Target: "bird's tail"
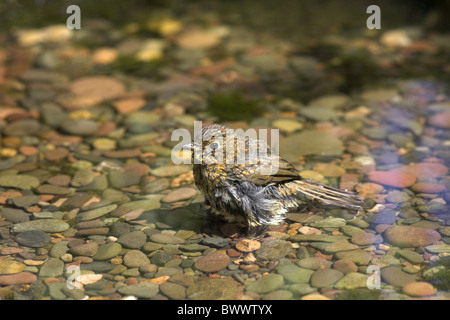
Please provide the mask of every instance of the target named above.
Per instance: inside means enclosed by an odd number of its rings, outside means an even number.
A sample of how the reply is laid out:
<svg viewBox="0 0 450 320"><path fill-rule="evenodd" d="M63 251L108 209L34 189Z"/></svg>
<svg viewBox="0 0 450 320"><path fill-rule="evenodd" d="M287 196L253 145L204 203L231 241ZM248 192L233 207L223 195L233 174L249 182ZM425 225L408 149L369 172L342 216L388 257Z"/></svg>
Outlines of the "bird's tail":
<svg viewBox="0 0 450 320"><path fill-rule="evenodd" d="M328 205L343 207L354 210L359 211L363 209L364 203L362 198L356 194L345 190L342 190L317 183L307 180L297 180L292 182L294 182L296 186L296 189L307 196L317 200L323 204Z"/></svg>

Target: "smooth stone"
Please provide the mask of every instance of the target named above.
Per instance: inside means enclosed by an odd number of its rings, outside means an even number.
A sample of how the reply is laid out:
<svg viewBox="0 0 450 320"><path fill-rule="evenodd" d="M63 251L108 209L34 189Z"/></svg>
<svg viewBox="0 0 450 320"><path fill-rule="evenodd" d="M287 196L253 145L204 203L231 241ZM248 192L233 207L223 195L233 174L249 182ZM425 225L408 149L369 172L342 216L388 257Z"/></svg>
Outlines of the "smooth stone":
<svg viewBox="0 0 450 320"><path fill-rule="evenodd" d="M386 199L387 202L392 203L399 203L408 202L410 199L410 195L409 197L408 193L397 190L394 190L388 194L385 199Z"/></svg>
<svg viewBox="0 0 450 320"><path fill-rule="evenodd" d="M118 189L135 185L138 185L140 181L140 176L136 174L126 172L118 170L111 170L108 175L109 181L111 186L114 188Z"/></svg>
<svg viewBox="0 0 450 320"><path fill-rule="evenodd" d="M274 291L269 293L265 295L264 294L263 300L289 300L291 299L293 295L292 292L285 290L276 290Z"/></svg>
<svg viewBox="0 0 450 320"><path fill-rule="evenodd" d="M333 268L343 273L344 274L346 274L359 271L357 266L353 261L346 259L340 259L342 260L338 260L333 263Z"/></svg>
<svg viewBox="0 0 450 320"><path fill-rule="evenodd" d="M150 173L158 177L170 177L179 175L184 173L189 172L192 170L191 166L187 165L171 165L167 166L162 166L158 168L154 169L151 170Z"/></svg>
<svg viewBox="0 0 450 320"><path fill-rule="evenodd" d="M301 268L293 264L288 264L290 265L285 265L280 267L277 269L277 273L281 275L285 280L291 283L308 283L311 277L314 272L314 270L307 269L305 268Z"/></svg>
<svg viewBox="0 0 450 320"><path fill-rule="evenodd" d="M56 258L60 258L64 255L69 251L68 243L70 243L67 241L62 241L60 242L54 243L49 252L49 254L50 256Z"/></svg>
<svg viewBox="0 0 450 320"><path fill-rule="evenodd" d="M15 121L3 127L3 133L7 136L32 136L39 132L41 128L41 126L40 122L34 119L21 119L16 121Z"/></svg>
<svg viewBox="0 0 450 320"><path fill-rule="evenodd" d="M325 268L326 269L321 269L317 270L312 274L310 282L312 287L321 288L323 288L332 287L334 283L341 279L344 275L343 273L337 270L333 269Z"/></svg>
<svg viewBox="0 0 450 320"><path fill-rule="evenodd" d="M402 267L398 266L387 266L389 267L382 268L381 271L381 276L382 280L391 285L395 286L402 287L407 284L413 282L415 282L417 276L414 274L409 274L402 271Z"/></svg>
<svg viewBox="0 0 450 320"><path fill-rule="evenodd" d="M336 117L337 113L333 110L329 108L322 107L316 106L312 106L310 107L306 107L302 108L299 110L299 114L304 116L312 120L317 121L328 121Z"/></svg>
<svg viewBox="0 0 450 320"><path fill-rule="evenodd" d="M117 208L117 204L112 204L110 205L109 205L98 208L93 209L88 211L84 211L80 213L77 215L77 219L79 219L79 221L84 221L93 220L103 216L111 212Z"/></svg>
<svg viewBox="0 0 450 320"><path fill-rule="evenodd" d="M160 199L158 198L159 196L152 199L131 201L123 204L119 206L118 210L120 210L124 212L130 212L137 209L143 209L146 211L157 209L161 207Z"/></svg>
<svg viewBox="0 0 450 320"><path fill-rule="evenodd" d="M364 246L372 244L376 242L376 237L375 235L371 233L367 233L363 232L364 233L358 233L353 235L351 239L352 242L357 245Z"/></svg>
<svg viewBox="0 0 450 320"><path fill-rule="evenodd" d="M99 127L96 121L88 119L78 119L76 120L71 119L64 121L61 126L61 129L65 132L72 135L83 136L87 136L94 135L97 131Z"/></svg>
<svg viewBox="0 0 450 320"><path fill-rule="evenodd" d="M255 251L255 255L258 259L265 260L276 260L280 259L284 257L292 250L292 243L287 241L278 239L271 240L264 241L259 249Z"/></svg>
<svg viewBox="0 0 450 320"><path fill-rule="evenodd" d="M128 267L131 268L140 267L144 265L150 264L150 259L142 252L138 250L129 250L123 257L123 264Z"/></svg>
<svg viewBox="0 0 450 320"><path fill-rule="evenodd" d="M159 233L155 233L150 236L150 240L157 243L170 244L181 244L185 243L185 240L181 238L179 238L175 236Z"/></svg>
<svg viewBox="0 0 450 320"><path fill-rule="evenodd" d="M29 190L38 187L40 184L40 182L36 177L28 175L22 174L23 175L18 174L20 175L6 175L0 176L0 187L6 187L15 188L23 190Z"/></svg>
<svg viewBox="0 0 450 320"><path fill-rule="evenodd" d="M231 261L229 257L225 254L219 253L213 253L202 257L198 260L195 263L195 268L203 272L210 273L212 273L217 272L227 267Z"/></svg>
<svg viewBox="0 0 450 320"><path fill-rule="evenodd" d="M369 277L368 275L360 273L354 272L346 274L342 279L341 279L335 283L334 287L337 289L342 290L351 290L361 288L367 288L367 281Z"/></svg>
<svg viewBox="0 0 450 320"><path fill-rule="evenodd" d="M12 198L10 200L16 207L25 208L29 207L38 203L40 199L40 197L36 195L26 195L28 196L24 196Z"/></svg>
<svg viewBox="0 0 450 320"><path fill-rule="evenodd" d="M405 259L414 264L420 264L424 262L422 255L414 251L406 249L401 249L403 250L399 250L395 253L399 256Z"/></svg>
<svg viewBox="0 0 450 320"><path fill-rule="evenodd" d="M229 300L233 299L238 291L238 286L236 282L232 280L228 279L207 279L205 280L196 282L188 287L186 293L187 298L193 300Z"/></svg>
<svg viewBox="0 0 450 320"><path fill-rule="evenodd" d="M426 246L426 250L433 253L450 253L450 245L448 244L437 244L439 245L434 245Z"/></svg>
<svg viewBox="0 0 450 320"><path fill-rule="evenodd" d="M209 237L202 240L202 243L210 247L219 248L220 248L224 247L228 245L230 241L227 239L220 237Z"/></svg>
<svg viewBox="0 0 450 320"><path fill-rule="evenodd" d="M71 247L70 250L71 254L75 256L90 256L88 257L94 256L97 252L98 248L98 244L95 242L90 242L88 243L87 243Z"/></svg>
<svg viewBox="0 0 450 320"><path fill-rule="evenodd" d="M193 188L185 187L183 187L178 189L174 190L169 193L163 198L160 200L163 202L169 203L179 201L185 200L189 199L193 197L197 194L197 190Z"/></svg>
<svg viewBox="0 0 450 320"><path fill-rule="evenodd" d="M329 218L325 219L319 220L309 224L309 226L317 228L327 228L329 227L334 228L338 228L342 227L346 225L346 220L341 218Z"/></svg>
<svg viewBox="0 0 450 320"><path fill-rule="evenodd" d="M180 284L170 282L166 281L160 285L160 289L161 293L168 297L169 299L176 300L182 300L186 298L186 288Z"/></svg>
<svg viewBox="0 0 450 320"><path fill-rule="evenodd" d="M416 180L414 176L408 173L396 171L390 170L392 171L373 171L368 174L368 178L372 181L386 186L402 188L408 187L414 184Z"/></svg>
<svg viewBox="0 0 450 320"><path fill-rule="evenodd" d="M36 248L43 247L49 243L51 239L49 235L45 232L36 230L31 230L33 231L26 231L18 233L15 237L14 240L21 245Z"/></svg>
<svg viewBox="0 0 450 320"><path fill-rule="evenodd" d="M71 226L66 222L54 219L38 219L36 220L28 221L19 223L12 226L12 232L38 231L42 231L50 233L62 232L68 230Z"/></svg>
<svg viewBox="0 0 450 320"><path fill-rule="evenodd" d="M313 292L317 290L316 288L312 288L308 283L295 283L289 286L289 290L295 294L302 296Z"/></svg>
<svg viewBox="0 0 450 320"><path fill-rule="evenodd" d="M70 183L71 185L75 187L79 187L87 185L93 182L95 175L93 171L89 168L87 169L81 169L75 172L75 173Z"/></svg>
<svg viewBox="0 0 450 320"><path fill-rule="evenodd" d="M39 277L57 277L62 275L63 273L64 266L64 262L61 260L57 258L49 258L41 267L39 273Z"/></svg>
<svg viewBox="0 0 450 320"><path fill-rule="evenodd" d="M354 226L347 225L342 227L341 226L340 231L343 233L347 236L352 237L357 234L361 233L365 233L364 230L363 230L359 228Z"/></svg>
<svg viewBox="0 0 450 320"><path fill-rule="evenodd" d="M43 194L65 195L71 194L72 192L71 188L54 185L48 184L44 184L39 186L35 189L37 189L38 193Z"/></svg>
<svg viewBox="0 0 450 320"><path fill-rule="evenodd" d="M450 171L445 165L438 163L416 163L410 165L401 167L394 170L397 172L407 173L412 175L418 179L425 178L437 178L445 176Z"/></svg>
<svg viewBox="0 0 450 320"><path fill-rule="evenodd" d="M272 127L281 131L289 134L299 130L303 128L303 126L301 123L294 120L286 119L280 119L272 122Z"/></svg>
<svg viewBox="0 0 450 320"><path fill-rule="evenodd" d="M440 193L446 190L446 186L442 184L426 182L417 182L410 188L414 191L418 193Z"/></svg>
<svg viewBox="0 0 450 320"><path fill-rule="evenodd" d="M345 174L346 170L343 168L333 164L325 163L316 163L318 164L314 165L313 169L321 174L326 177L339 177Z"/></svg>
<svg viewBox="0 0 450 320"><path fill-rule="evenodd" d="M162 248L163 246L164 245L160 243L148 242L142 247L142 249L143 251L150 252L158 250Z"/></svg>
<svg viewBox="0 0 450 320"><path fill-rule="evenodd" d="M95 273L106 273L112 270L115 266L114 264L108 262L100 261L94 261L92 262L83 263L79 266L81 270L86 270L91 271Z"/></svg>
<svg viewBox="0 0 450 320"><path fill-rule="evenodd" d="M336 236L332 235L325 234L315 235L317 234L307 235L298 234L293 236L292 235L289 239L292 241L303 242L326 242L330 243L340 241L347 240L348 238L347 236L337 235Z"/></svg>
<svg viewBox="0 0 450 320"><path fill-rule="evenodd" d="M131 231L133 232L123 234L118 238L117 242L121 244L123 247L133 249L138 249L145 245L147 237L145 233L141 231Z"/></svg>
<svg viewBox="0 0 450 320"><path fill-rule="evenodd" d="M250 291L258 293L268 293L276 290L281 288L284 284L284 280L282 275L277 274L266 274L268 275L263 275L262 277L255 281L251 283L246 287L246 291Z"/></svg>
<svg viewBox="0 0 450 320"><path fill-rule="evenodd" d="M349 243L347 240L341 240L343 241L338 241L333 243L326 246L325 246L324 250L329 253L335 253L344 251L348 251L355 250L359 248L357 245Z"/></svg>
<svg viewBox="0 0 450 320"><path fill-rule="evenodd" d="M403 292L410 296L416 297L420 297L429 296L436 294L437 290L437 289L433 287L434 286L429 283L425 282L412 282L407 284L402 288Z"/></svg>
<svg viewBox="0 0 450 320"><path fill-rule="evenodd" d="M372 255L368 252L361 250L353 250L351 251L347 251L337 252L336 254L336 258L339 259L344 259L349 260L353 262L357 265L368 265L372 259Z"/></svg>
<svg viewBox="0 0 450 320"><path fill-rule="evenodd" d="M7 286L25 284L36 282L37 278L35 274L25 271L17 273L6 275L0 275L0 286Z"/></svg>
<svg viewBox="0 0 450 320"><path fill-rule="evenodd" d="M289 161L297 161L300 156L314 155L329 156L339 156L343 153L344 147L340 139L330 133L322 131L314 131L306 130L299 133L295 133L285 138L280 140L280 153ZM297 146L294 148L291 146Z"/></svg>
<svg viewBox="0 0 450 320"><path fill-rule="evenodd" d="M108 260L116 256L121 252L122 248L122 246L118 243L113 242L102 245L99 246L97 252L92 258L97 261L101 261Z"/></svg>
<svg viewBox="0 0 450 320"><path fill-rule="evenodd" d="M0 274L13 274L21 272L24 270L25 270L26 266L25 264L18 261L10 260L3 260L1 261L0 262Z"/></svg>
<svg viewBox="0 0 450 320"><path fill-rule="evenodd" d="M144 282L136 284L122 287L121 286L118 290L119 293L123 295L128 295L135 296L138 298L148 299L152 298L158 294L159 290L159 284L150 282Z"/></svg>
<svg viewBox="0 0 450 320"><path fill-rule="evenodd" d="M400 247L420 247L427 246L437 241L441 238L440 234L434 230L416 227L408 226L393 226L385 231L383 235L387 242L395 246Z"/></svg>
<svg viewBox="0 0 450 320"><path fill-rule="evenodd" d="M7 221L12 223L16 223L25 222L30 220L30 215L28 214L24 211L20 209L10 208L3 207L0 212L0 215Z"/></svg>

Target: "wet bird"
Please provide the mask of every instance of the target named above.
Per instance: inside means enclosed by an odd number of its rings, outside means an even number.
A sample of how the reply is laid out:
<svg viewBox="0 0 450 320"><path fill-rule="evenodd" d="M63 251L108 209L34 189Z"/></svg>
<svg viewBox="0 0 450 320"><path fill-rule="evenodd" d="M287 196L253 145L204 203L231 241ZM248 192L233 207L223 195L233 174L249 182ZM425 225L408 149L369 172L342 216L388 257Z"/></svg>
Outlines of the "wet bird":
<svg viewBox="0 0 450 320"><path fill-rule="evenodd" d="M302 178L298 170L289 162L273 152L264 141L237 133L232 129L220 124L213 124L202 128L202 132L193 141L189 146L192 152L194 180L196 185L204 195L206 204L212 215L228 222L236 222L251 233L260 233L268 227L282 223L289 208L296 208L304 206L313 199L323 204L342 207L357 211L362 210L363 200L356 194L324 185Z"/></svg>

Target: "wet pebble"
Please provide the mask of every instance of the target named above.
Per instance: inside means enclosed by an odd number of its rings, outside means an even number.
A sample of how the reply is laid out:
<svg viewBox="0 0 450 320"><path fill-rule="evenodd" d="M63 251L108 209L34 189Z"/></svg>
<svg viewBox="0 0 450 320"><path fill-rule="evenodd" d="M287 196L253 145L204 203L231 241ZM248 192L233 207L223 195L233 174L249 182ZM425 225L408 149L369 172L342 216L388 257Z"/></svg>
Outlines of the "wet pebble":
<svg viewBox="0 0 450 320"><path fill-rule="evenodd" d="M142 251L136 250L130 250L124 255L123 260L124 265L130 268L140 267L146 265L150 264L150 260L149 259Z"/></svg>
<svg viewBox="0 0 450 320"><path fill-rule="evenodd" d="M357 245L363 246L372 244L376 242L376 237L374 234L368 233L356 233L358 234L354 234L351 239L352 243L356 244Z"/></svg>
<svg viewBox="0 0 450 320"><path fill-rule="evenodd" d="M284 284L284 280L282 276L278 274L269 274L263 276L257 280L251 283L246 287L246 291L250 291L258 293L268 293L276 290L281 288Z"/></svg>
<svg viewBox="0 0 450 320"><path fill-rule="evenodd" d="M61 126L63 130L67 133L72 135L87 136L94 135L97 131L99 127L97 123L93 120L88 119L84 119L74 120L70 119L63 122Z"/></svg>
<svg viewBox="0 0 450 320"><path fill-rule="evenodd" d="M113 243L109 243L102 245L100 245L97 250L97 252L92 258L97 261L103 261L108 260L115 257L116 256L121 252L122 248L122 246L118 243L111 242Z"/></svg>
<svg viewBox="0 0 450 320"><path fill-rule="evenodd" d="M18 243L23 246L36 248L43 247L49 243L51 239L50 240L50 236L46 233L42 231L37 230L34 230L30 231L26 231L18 233L15 237L14 240Z"/></svg>
<svg viewBox="0 0 450 320"><path fill-rule="evenodd" d="M411 296L415 297L419 297L430 296L436 294L437 290L430 283L426 282L412 282L407 284L402 288L403 292Z"/></svg>
<svg viewBox="0 0 450 320"><path fill-rule="evenodd" d="M412 274L408 274L403 271L401 267L397 266L387 266L389 267L382 268L381 271L381 279L391 285L395 286L402 287L409 283L414 282L416 278L416 275Z"/></svg>
<svg viewBox="0 0 450 320"><path fill-rule="evenodd" d="M185 200L189 199L193 197L197 194L197 190L193 188L185 187L183 187L172 191L165 196L165 197L161 199L162 202L166 202L168 203Z"/></svg>
<svg viewBox="0 0 450 320"><path fill-rule="evenodd" d="M0 261L0 274L13 274L18 273L25 270L26 266L25 264L18 261L10 260L4 260Z"/></svg>
<svg viewBox="0 0 450 320"><path fill-rule="evenodd" d="M36 275L30 272L24 271L25 272L13 273L15 274L1 275L0 273L0 285L3 286L7 286L25 284L32 283L36 281L37 279Z"/></svg>
<svg viewBox="0 0 450 320"><path fill-rule="evenodd" d="M429 245L437 241L441 238L440 234L434 230L423 228L408 226L393 226L385 231L383 235L387 242L395 246L402 247L421 247Z"/></svg>
<svg viewBox="0 0 450 320"><path fill-rule="evenodd" d="M227 300L235 298L235 296L238 290L238 286L236 282L232 280L228 279L206 279L208 280L198 281L191 285L187 288L186 293L188 299L197 300L222 299Z"/></svg>
<svg viewBox="0 0 450 320"><path fill-rule="evenodd" d="M341 279L344 275L343 273L339 271L334 269L324 268L325 269L320 269L315 271L311 278L310 282L312 287L321 288L332 287L334 283Z"/></svg>
<svg viewBox="0 0 450 320"><path fill-rule="evenodd" d="M227 267L230 262L230 258L225 254L217 253L213 253L202 257L198 260L195 263L195 268L199 270L204 272L211 273L217 272Z"/></svg>
<svg viewBox="0 0 450 320"><path fill-rule="evenodd" d="M145 233L141 231L131 231L133 232L123 234L118 238L117 242L121 244L123 247L133 249L138 249L145 245L147 237Z"/></svg>
<svg viewBox="0 0 450 320"><path fill-rule="evenodd" d="M35 220L18 223L12 226L12 230L15 232L34 231L42 231L50 233L58 232L62 232L68 230L70 226L69 224L63 221L58 220L54 219L39 219Z"/></svg>

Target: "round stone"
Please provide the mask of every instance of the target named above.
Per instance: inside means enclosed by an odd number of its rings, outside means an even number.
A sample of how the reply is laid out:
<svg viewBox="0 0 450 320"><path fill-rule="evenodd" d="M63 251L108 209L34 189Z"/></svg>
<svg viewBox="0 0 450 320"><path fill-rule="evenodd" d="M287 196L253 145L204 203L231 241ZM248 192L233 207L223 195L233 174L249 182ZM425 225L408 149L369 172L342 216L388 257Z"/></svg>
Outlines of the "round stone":
<svg viewBox="0 0 450 320"><path fill-rule="evenodd" d="M376 239L376 237L374 234L368 233L357 233L352 236L351 240L354 244L364 246L369 245L375 243Z"/></svg>
<svg viewBox="0 0 450 320"><path fill-rule="evenodd" d="M314 273L311 277L311 286L318 288L325 288L332 287L334 283L341 279L344 275L343 273L337 270L333 269L326 268L324 269L320 269L314 272Z"/></svg>
<svg viewBox="0 0 450 320"><path fill-rule="evenodd" d="M387 242L395 246L402 247L421 247L429 245L437 241L441 238L440 234L434 230L424 228L408 226L400 226L396 225L386 230L383 234Z"/></svg>
<svg viewBox="0 0 450 320"><path fill-rule="evenodd" d="M408 274L403 271L402 272L402 267L398 266L387 266L389 267L382 268L381 271L381 279L391 285L395 286L402 287L409 283L414 282L415 282L416 276L415 274Z"/></svg>
<svg viewBox="0 0 450 320"><path fill-rule="evenodd" d="M335 269L343 273L344 274L352 273L353 272L357 272L358 268L356 264L352 261L347 259L342 259L334 262L333 267Z"/></svg>
<svg viewBox="0 0 450 320"><path fill-rule="evenodd" d="M170 282L166 281L160 285L160 291L170 299L177 300L181 300L186 298L186 288L180 284Z"/></svg>
<svg viewBox="0 0 450 320"><path fill-rule="evenodd" d="M123 260L124 265L130 268L139 267L143 266L144 265L150 264L150 261L148 257L142 252L138 250L130 250L124 255Z"/></svg>
<svg viewBox="0 0 450 320"><path fill-rule="evenodd" d="M424 282L413 282L406 284L403 288L403 292L410 296L417 297L429 296L434 295L437 291L430 283Z"/></svg>
<svg viewBox="0 0 450 320"><path fill-rule="evenodd" d="M138 249L145 245L147 237L145 233L141 231L133 231L133 232L122 234L117 241L119 243L124 247L126 248L133 249Z"/></svg>
<svg viewBox="0 0 450 320"><path fill-rule="evenodd" d="M251 252L259 249L261 245L261 244L259 241L255 240L243 239L236 244L236 249L237 249L242 252Z"/></svg>
<svg viewBox="0 0 450 320"><path fill-rule="evenodd" d="M193 188L183 187L172 191L163 198L160 200L163 202L169 203L179 201L185 200L189 199L193 197L197 194L197 190Z"/></svg>
<svg viewBox="0 0 450 320"><path fill-rule="evenodd" d="M34 230L32 231L26 231L18 233L15 237L15 241L21 245L29 247L33 247L35 248L42 247L46 245L50 242L51 239L49 235L42 231Z"/></svg>
<svg viewBox="0 0 450 320"><path fill-rule="evenodd" d="M179 238L175 236L168 235L160 233L156 233L150 236L150 240L157 243L170 244L181 244L185 242L185 240L181 238Z"/></svg>
<svg viewBox="0 0 450 320"><path fill-rule="evenodd" d="M291 243L287 241L278 239L264 241L259 249L255 252L256 258L264 260L277 260L282 258L286 256L292 248Z"/></svg>
<svg viewBox="0 0 450 320"><path fill-rule="evenodd" d="M238 291L238 286L236 282L232 280L228 279L207 279L205 280L196 282L188 287L186 294L189 299L196 300L219 300L217 299L228 300L233 299Z"/></svg>
<svg viewBox="0 0 450 320"><path fill-rule="evenodd" d="M22 271L26 268L26 265L20 262L12 260L4 260L0 261L0 274L13 274L18 273Z"/></svg>
<svg viewBox="0 0 450 320"><path fill-rule="evenodd" d="M257 280L249 284L246 288L247 291L250 291L258 293L268 293L276 290L280 288L284 285L284 280L282 276L278 274L268 274L263 276Z"/></svg>
<svg viewBox="0 0 450 320"><path fill-rule="evenodd" d="M408 173L396 171L373 171L369 173L368 178L372 181L386 186L402 188L407 187L413 185L416 179L414 176Z"/></svg>
<svg viewBox="0 0 450 320"><path fill-rule="evenodd" d="M96 254L98 249L98 244L95 242L89 242L89 243L78 245L71 248L70 251L73 255L78 256L92 256Z"/></svg>
<svg viewBox="0 0 450 320"><path fill-rule="evenodd" d="M321 257L309 257L298 261L298 265L303 268L309 269L316 270L324 268L328 268L331 264L331 262Z"/></svg>
<svg viewBox="0 0 450 320"><path fill-rule="evenodd" d="M13 285L26 284L31 283L37 280L37 276L32 273L24 271L24 272L15 273L15 274L4 275L0 275L0 286L8 286Z"/></svg>
<svg viewBox="0 0 450 320"><path fill-rule="evenodd" d="M116 256L121 252L122 248L122 247L119 243L111 242L113 243L109 243L99 246L96 254L92 257L94 260L101 261L108 260Z"/></svg>
<svg viewBox="0 0 450 320"><path fill-rule="evenodd" d="M195 266L198 270L209 273L217 272L225 268L229 265L230 261L230 258L225 254L217 253L213 253L202 257L198 260L196 261Z"/></svg>

